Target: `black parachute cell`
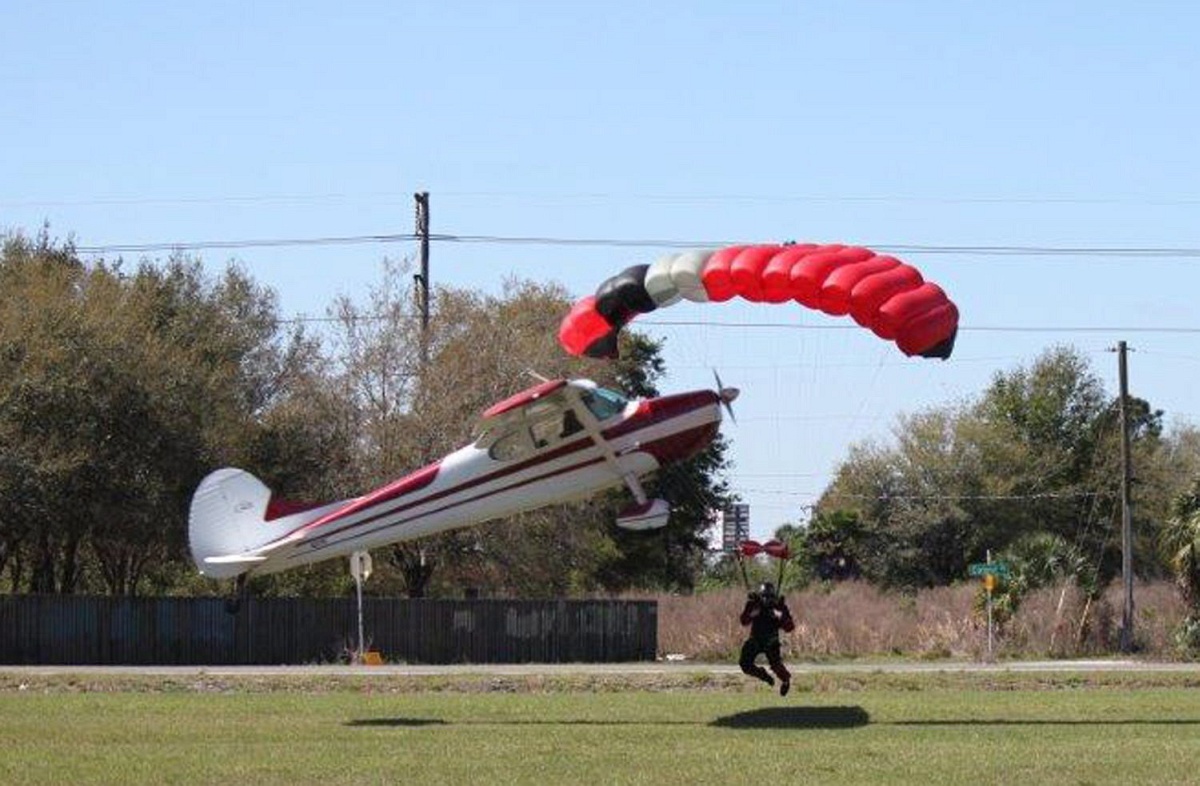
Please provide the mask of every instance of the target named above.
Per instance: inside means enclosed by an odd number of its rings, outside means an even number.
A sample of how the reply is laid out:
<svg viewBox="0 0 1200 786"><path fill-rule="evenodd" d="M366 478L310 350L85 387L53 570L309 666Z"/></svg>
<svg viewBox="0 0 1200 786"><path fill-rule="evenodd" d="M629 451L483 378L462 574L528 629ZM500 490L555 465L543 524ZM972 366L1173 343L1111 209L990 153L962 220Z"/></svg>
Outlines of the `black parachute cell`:
<svg viewBox="0 0 1200 786"><path fill-rule="evenodd" d="M643 264L627 268L603 282L595 292L596 310L614 327L619 327L624 325L637 314L649 313L658 307L647 292L644 285L646 273L650 265Z"/></svg>

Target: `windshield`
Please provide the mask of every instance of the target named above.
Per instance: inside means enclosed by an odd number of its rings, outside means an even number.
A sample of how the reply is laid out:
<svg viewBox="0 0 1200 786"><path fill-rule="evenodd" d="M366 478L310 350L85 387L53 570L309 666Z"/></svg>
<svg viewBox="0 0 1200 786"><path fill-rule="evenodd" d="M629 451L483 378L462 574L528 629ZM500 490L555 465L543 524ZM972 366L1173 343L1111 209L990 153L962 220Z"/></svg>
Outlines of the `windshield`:
<svg viewBox="0 0 1200 786"><path fill-rule="evenodd" d="M581 394L581 399L598 421L604 421L623 412L628 402L626 398L619 393L603 388L596 388Z"/></svg>

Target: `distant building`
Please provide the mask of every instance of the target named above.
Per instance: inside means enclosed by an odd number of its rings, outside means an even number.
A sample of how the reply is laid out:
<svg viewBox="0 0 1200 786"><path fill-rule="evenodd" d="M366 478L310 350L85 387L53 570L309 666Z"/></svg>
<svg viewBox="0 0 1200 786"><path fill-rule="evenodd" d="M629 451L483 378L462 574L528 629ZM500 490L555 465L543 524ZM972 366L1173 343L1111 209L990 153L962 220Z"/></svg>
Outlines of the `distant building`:
<svg viewBox="0 0 1200 786"><path fill-rule="evenodd" d="M750 505L743 503L738 503L727 506L724 510L716 512L715 517L716 529L719 534L720 540L718 548L723 554L732 554L737 550L738 544L749 539L750 527Z"/></svg>

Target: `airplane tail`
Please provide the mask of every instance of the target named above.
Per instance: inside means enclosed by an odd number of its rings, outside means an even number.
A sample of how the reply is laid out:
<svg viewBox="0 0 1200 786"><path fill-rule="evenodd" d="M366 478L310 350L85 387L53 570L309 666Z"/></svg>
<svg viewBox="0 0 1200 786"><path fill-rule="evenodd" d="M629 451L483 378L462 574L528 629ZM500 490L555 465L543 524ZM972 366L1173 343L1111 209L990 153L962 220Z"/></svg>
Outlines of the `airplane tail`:
<svg viewBox="0 0 1200 786"><path fill-rule="evenodd" d="M247 572L267 559L264 548L343 503L337 503L296 511L296 507L273 499L270 489L250 473L236 468L222 468L207 475L193 495L189 513L189 544L193 560L201 574L216 579L234 577Z"/></svg>

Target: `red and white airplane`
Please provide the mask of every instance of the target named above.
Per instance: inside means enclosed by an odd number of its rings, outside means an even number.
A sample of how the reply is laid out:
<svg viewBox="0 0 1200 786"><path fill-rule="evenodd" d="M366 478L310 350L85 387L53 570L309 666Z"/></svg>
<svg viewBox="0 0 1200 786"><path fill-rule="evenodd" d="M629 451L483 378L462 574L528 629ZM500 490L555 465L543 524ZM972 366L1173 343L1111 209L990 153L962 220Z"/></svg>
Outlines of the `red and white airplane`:
<svg viewBox="0 0 1200 786"><path fill-rule="evenodd" d="M618 517L617 525L636 530L664 527L670 512L666 501L647 498L639 478L668 463L683 460L703 450L718 433L722 404L728 407L739 391L729 387L632 401L589 380L547 380L490 407L483 415L476 440L439 460L363 496L303 509L273 497L271 491L253 475L233 467L216 470L204 479L193 496L188 522L192 558L202 574L216 579L266 574L417 538L579 498L625 483L637 502Z"/></svg>

